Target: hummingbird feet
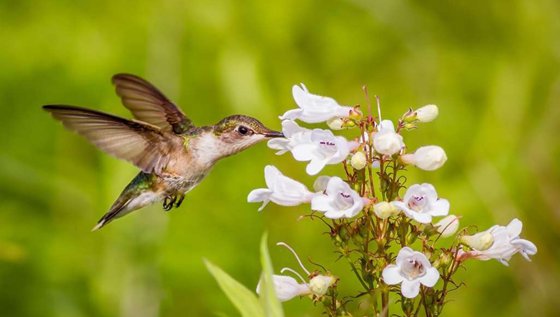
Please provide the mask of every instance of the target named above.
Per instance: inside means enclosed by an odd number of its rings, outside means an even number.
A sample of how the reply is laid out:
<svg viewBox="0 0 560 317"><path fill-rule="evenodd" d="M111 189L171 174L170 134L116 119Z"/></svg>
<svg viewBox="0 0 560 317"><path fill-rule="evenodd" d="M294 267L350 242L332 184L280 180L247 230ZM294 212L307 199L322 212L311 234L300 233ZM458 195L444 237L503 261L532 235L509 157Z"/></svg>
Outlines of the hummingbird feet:
<svg viewBox="0 0 560 317"><path fill-rule="evenodd" d="M185 197L185 195L183 194L181 194L177 201L175 205L175 208L178 208L182 203Z"/></svg>
<svg viewBox="0 0 560 317"><path fill-rule="evenodd" d="M163 207L164 211L170 211L173 207L178 208L182 203L184 199L185 195L183 194L176 194L172 195L169 195L164 198Z"/></svg>
<svg viewBox="0 0 560 317"><path fill-rule="evenodd" d="M177 196L175 195L171 195L169 196L164 197L163 208L165 211L170 211L174 206L175 203L177 199Z"/></svg>

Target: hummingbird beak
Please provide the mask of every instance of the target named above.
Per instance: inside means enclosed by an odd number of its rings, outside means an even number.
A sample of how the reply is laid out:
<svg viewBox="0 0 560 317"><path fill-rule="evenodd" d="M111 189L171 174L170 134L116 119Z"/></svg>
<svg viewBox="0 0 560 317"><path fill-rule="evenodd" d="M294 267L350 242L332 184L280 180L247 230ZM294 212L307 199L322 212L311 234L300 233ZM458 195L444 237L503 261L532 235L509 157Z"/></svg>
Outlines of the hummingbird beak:
<svg viewBox="0 0 560 317"><path fill-rule="evenodd" d="M283 133L282 132L274 131L273 132L272 130L265 133L264 132L264 136L268 138L272 138L285 137Z"/></svg>

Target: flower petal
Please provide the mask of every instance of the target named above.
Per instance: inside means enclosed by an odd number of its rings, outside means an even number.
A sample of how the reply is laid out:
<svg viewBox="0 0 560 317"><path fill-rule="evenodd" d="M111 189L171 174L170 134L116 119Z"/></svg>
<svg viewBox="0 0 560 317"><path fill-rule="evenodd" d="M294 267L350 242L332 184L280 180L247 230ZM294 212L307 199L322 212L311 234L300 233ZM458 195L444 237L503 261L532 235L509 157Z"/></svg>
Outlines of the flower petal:
<svg viewBox="0 0 560 317"><path fill-rule="evenodd" d="M404 297L411 298L415 298L419 293L420 288L420 284L419 280L414 280L410 281L406 279L404 279L401 285L401 292Z"/></svg>
<svg viewBox="0 0 560 317"><path fill-rule="evenodd" d="M440 275L437 269L433 267L429 267L431 268L428 268L425 274L425 275L420 278L420 282L424 285L428 287L432 287L436 284L438 280Z"/></svg>
<svg viewBox="0 0 560 317"><path fill-rule="evenodd" d="M317 195L312 198L311 203L311 209L313 210L325 212L329 210L330 208L330 204L331 198L325 195Z"/></svg>
<svg viewBox="0 0 560 317"><path fill-rule="evenodd" d="M327 162L324 160L311 160L307 166L306 169L307 174L311 175L315 175L319 173L325 166Z"/></svg>
<svg viewBox="0 0 560 317"><path fill-rule="evenodd" d="M393 264L390 264L383 270L382 275L383 280L386 284L390 285L394 285L400 283L404 280L404 277L400 274L400 270L398 266Z"/></svg>
<svg viewBox="0 0 560 317"><path fill-rule="evenodd" d="M432 206L432 208L430 214L433 216L444 216L448 215L450 206L449 201L446 199L438 199Z"/></svg>

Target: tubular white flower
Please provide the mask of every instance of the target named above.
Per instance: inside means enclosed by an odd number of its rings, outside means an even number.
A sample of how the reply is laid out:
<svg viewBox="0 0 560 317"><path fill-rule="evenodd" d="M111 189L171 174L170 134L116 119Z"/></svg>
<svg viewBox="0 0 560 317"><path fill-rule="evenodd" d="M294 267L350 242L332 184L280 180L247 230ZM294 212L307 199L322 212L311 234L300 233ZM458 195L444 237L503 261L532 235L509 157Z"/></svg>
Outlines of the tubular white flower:
<svg viewBox="0 0 560 317"><path fill-rule="evenodd" d="M382 275L383 281L389 285L401 284L401 291L402 295L408 298L414 298L419 294L420 284L421 284L427 287L433 287L437 282L439 278L439 272L431 264L424 254L413 250L409 247L405 247L400 250L396 260L396 264L390 264L383 270Z"/></svg>
<svg viewBox="0 0 560 317"><path fill-rule="evenodd" d="M306 187L306 186L292 179L285 176L275 167L271 165L265 166L265 180L268 188L262 188L256 189L250 192L247 198L248 202L263 202L262 206L258 209L260 211L271 201L279 205L286 206L295 206L304 203L310 202L313 195Z"/></svg>
<svg viewBox="0 0 560 317"><path fill-rule="evenodd" d="M301 296L306 295L311 293L311 291L308 284L304 283L299 283L293 278L289 276L279 275L272 275L276 295L279 300L283 302L290 300L297 296ZM260 296L261 293L261 282L260 280L257 286L256 291Z"/></svg>
<svg viewBox="0 0 560 317"><path fill-rule="evenodd" d="M293 157L298 161L310 161L306 168L306 172L310 175L315 175L321 171L327 164L337 164L345 160L351 151L358 146L358 143L351 141L347 141L344 137L338 136L334 136L331 130L314 129L310 135L310 139L296 145L291 150Z"/></svg>
<svg viewBox="0 0 560 317"><path fill-rule="evenodd" d="M471 246L474 250L462 255L464 257L468 258L472 257L481 260L497 259L504 265L509 266L508 262L514 254L519 253L527 260L530 261L530 257L538 252L536 245L529 241L521 238L519 236L522 230L522 223L519 219L514 219L506 226L495 225L483 233L487 233L491 234L493 238L493 242L491 246L484 250L478 250L472 246Z"/></svg>
<svg viewBox="0 0 560 317"><path fill-rule="evenodd" d="M324 212L326 217L331 219L348 218L356 216L364 207L364 199L356 192L350 188L350 186L339 177L331 177L328 180L323 194L318 194L313 197L311 203L311 208L314 210ZM324 186L324 177L317 187Z"/></svg>
<svg viewBox="0 0 560 317"><path fill-rule="evenodd" d="M358 142L348 141L343 137L333 135L332 131L328 130L318 129L311 130L298 126L294 121L286 120L282 122L284 138L274 138L268 142L268 146L273 149L280 150L275 154L280 155L290 151L296 160L301 161L310 161L305 171L310 175L314 175L318 173L328 164L337 164L345 160L352 150L358 146Z"/></svg>
<svg viewBox="0 0 560 317"><path fill-rule="evenodd" d="M299 108L287 111L280 119L285 120L287 119L292 120L298 119L308 123L315 123L324 122L335 117L348 117L353 109L352 107L344 106L339 105L333 98L320 96L309 93L309 92L303 83L301 86L294 85L292 88L293 97Z"/></svg>
<svg viewBox="0 0 560 317"><path fill-rule="evenodd" d="M453 215L448 215L450 216L445 217L435 224L436 230L440 233L442 237L448 237L452 235L458 230L459 224L459 219L457 216Z"/></svg>
<svg viewBox="0 0 560 317"><path fill-rule="evenodd" d="M373 139L373 144L374 148L378 153L388 155L392 155L398 153L404 146L404 144L402 136L396 133L394 127L393 123L389 120L382 120L378 127L378 132L374 134Z"/></svg>
<svg viewBox="0 0 560 317"><path fill-rule="evenodd" d="M444 165L447 160L446 152L441 147L433 145L424 146L417 149L414 154L406 154L401 156L401 160L406 164L411 164L423 170L432 171L437 169Z"/></svg>
<svg viewBox="0 0 560 317"><path fill-rule="evenodd" d="M313 130L307 129L299 126L295 121L289 120L284 120L282 123L282 131L285 137L283 138L274 138L269 140L267 144L269 148L273 149L278 150L277 155L281 155L287 152L292 150L296 145L302 144L306 144L311 142L311 134Z"/></svg>
<svg viewBox="0 0 560 317"><path fill-rule="evenodd" d="M487 231L483 231L485 232L480 232L473 235L465 235L461 237L461 242L476 250L480 251L487 250L494 242L494 238L492 234Z"/></svg>
<svg viewBox="0 0 560 317"><path fill-rule="evenodd" d="M405 194L403 201L394 201L393 205L404 212L409 217L421 223L429 223L432 221L432 217L437 216L445 216L448 214L450 205L446 199L438 199L437 193L433 185L426 183L420 185L418 184L412 185Z"/></svg>
<svg viewBox="0 0 560 317"><path fill-rule="evenodd" d="M432 121L438 116L439 112L438 107L435 105L431 104L422 107L416 110L416 117L418 121L423 122L430 122Z"/></svg>

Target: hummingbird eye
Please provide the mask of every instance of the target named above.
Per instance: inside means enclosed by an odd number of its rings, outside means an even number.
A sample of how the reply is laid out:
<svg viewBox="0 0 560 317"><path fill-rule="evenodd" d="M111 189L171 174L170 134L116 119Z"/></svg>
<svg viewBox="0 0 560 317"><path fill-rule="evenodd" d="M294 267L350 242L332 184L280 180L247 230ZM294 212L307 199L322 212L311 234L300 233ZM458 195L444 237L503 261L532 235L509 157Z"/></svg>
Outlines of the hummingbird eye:
<svg viewBox="0 0 560 317"><path fill-rule="evenodd" d="M254 132L253 131L246 127L242 125L241 125L237 127L237 132L242 135L250 135Z"/></svg>

